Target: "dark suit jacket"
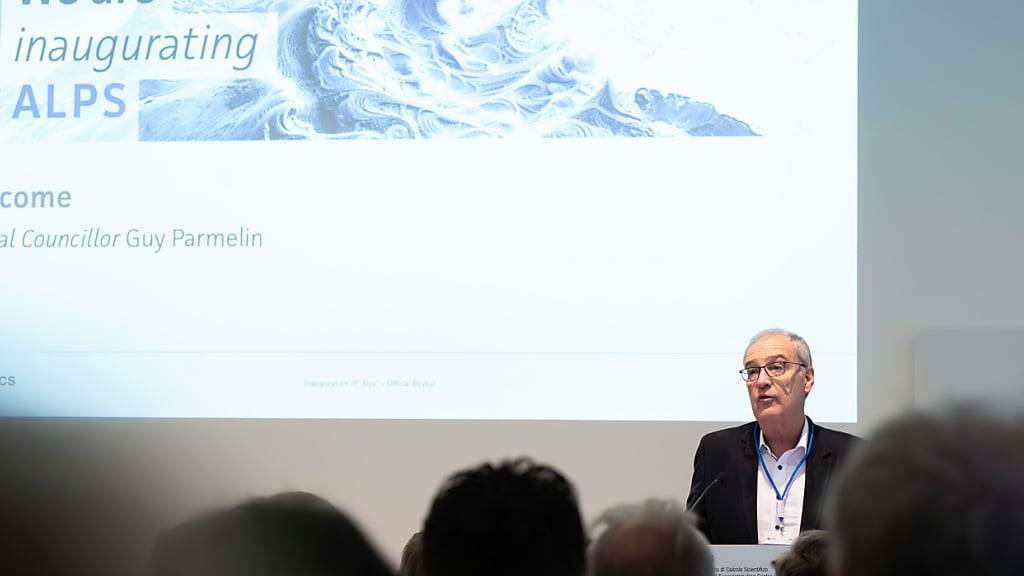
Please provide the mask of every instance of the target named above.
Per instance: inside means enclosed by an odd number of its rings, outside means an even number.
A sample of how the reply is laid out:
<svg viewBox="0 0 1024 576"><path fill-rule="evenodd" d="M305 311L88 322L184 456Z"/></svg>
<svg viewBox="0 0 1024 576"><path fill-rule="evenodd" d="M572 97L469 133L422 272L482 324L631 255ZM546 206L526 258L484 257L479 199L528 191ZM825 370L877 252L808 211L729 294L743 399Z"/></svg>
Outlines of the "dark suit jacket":
<svg viewBox="0 0 1024 576"><path fill-rule="evenodd" d="M753 434L754 422L737 427L721 430L705 435L701 440L695 455L694 469L687 506L691 507L707 486L720 474L724 474L723 479L710 490L693 511L699 516L698 526L712 544L758 544L756 511L758 459ZM822 507L829 485L841 463L845 460L858 438L848 434L819 426L810 421L814 431L814 440L805 464L805 488L800 531L821 528Z"/></svg>

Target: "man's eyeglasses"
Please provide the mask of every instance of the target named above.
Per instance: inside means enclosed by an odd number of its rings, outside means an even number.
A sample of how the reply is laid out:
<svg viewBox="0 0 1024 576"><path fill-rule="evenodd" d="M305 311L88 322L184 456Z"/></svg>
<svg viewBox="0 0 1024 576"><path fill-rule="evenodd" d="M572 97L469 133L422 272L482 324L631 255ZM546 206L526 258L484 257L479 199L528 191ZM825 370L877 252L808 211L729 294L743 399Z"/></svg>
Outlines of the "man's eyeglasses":
<svg viewBox="0 0 1024 576"><path fill-rule="evenodd" d="M769 377L774 378L782 377L787 370L787 365L797 365L806 368L806 365L798 362L780 361L775 361L762 366L747 367L738 371L744 380L749 383L757 380L763 368Z"/></svg>

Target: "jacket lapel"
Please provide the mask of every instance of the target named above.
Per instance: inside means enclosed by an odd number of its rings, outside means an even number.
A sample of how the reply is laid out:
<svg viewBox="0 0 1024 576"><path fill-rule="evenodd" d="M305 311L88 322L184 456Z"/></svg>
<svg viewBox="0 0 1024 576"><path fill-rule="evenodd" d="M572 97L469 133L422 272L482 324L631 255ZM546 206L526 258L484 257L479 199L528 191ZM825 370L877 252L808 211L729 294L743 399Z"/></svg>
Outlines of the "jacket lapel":
<svg viewBox="0 0 1024 576"><path fill-rule="evenodd" d="M737 472L738 483L741 488L743 512L748 540L750 544L757 544L758 540L757 533L757 518L756 514L757 492L757 469L758 463L753 435L754 425L742 427L741 441L743 446Z"/></svg>
<svg viewBox="0 0 1024 576"><path fill-rule="evenodd" d="M820 433L822 429L811 422L810 426L814 426L814 443L808 456L806 464L804 501L801 520L801 531L820 528L821 524L823 497L826 492L833 466L832 450L827 440L827 436L821 437Z"/></svg>

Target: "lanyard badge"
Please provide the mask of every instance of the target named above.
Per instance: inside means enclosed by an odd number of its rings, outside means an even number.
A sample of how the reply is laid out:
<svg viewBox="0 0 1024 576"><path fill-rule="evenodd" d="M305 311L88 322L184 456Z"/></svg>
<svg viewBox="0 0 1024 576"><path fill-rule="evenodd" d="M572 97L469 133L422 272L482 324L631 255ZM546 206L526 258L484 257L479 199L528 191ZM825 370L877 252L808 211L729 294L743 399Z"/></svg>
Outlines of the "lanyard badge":
<svg viewBox="0 0 1024 576"><path fill-rule="evenodd" d="M755 424L753 433L754 435L754 442L760 465L776 496L776 515L781 523L784 519L785 501L797 475L809 456L813 444L814 434L814 429L813 425L809 425L807 450L793 471L785 485L784 489L781 493L775 482L765 462L762 450L760 450L759 445L760 429L758 424Z"/></svg>

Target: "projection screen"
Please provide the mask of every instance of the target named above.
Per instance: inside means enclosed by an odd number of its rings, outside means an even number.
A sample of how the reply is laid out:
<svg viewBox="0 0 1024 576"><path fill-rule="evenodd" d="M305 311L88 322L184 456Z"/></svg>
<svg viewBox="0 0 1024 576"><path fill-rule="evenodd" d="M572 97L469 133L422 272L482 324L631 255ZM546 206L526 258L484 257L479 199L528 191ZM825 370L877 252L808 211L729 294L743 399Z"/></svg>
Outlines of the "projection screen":
<svg viewBox="0 0 1024 576"><path fill-rule="evenodd" d="M818 377L810 408L821 421L856 421L857 3L802 0L376 0L3 0L0 23L0 416L426 419L743 420L750 418L738 371L746 340L760 329L779 326L799 332L810 342Z"/></svg>

